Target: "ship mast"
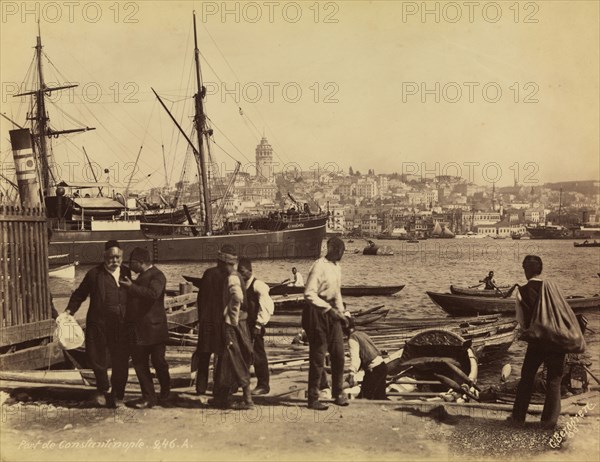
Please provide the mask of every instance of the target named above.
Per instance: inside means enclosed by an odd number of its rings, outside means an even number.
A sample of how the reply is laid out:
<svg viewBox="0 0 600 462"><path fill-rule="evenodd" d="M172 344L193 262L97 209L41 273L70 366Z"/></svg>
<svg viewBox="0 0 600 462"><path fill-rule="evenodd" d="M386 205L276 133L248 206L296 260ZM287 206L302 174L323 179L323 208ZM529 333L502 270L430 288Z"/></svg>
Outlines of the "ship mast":
<svg viewBox="0 0 600 462"><path fill-rule="evenodd" d="M36 107L35 114L28 114L27 119L32 121L32 135L41 167L41 187L44 196L52 195L52 186L51 181L53 160L52 162L52 152L48 149L49 142L46 138L57 137L62 134L81 132L96 129L90 127L55 131L49 125L49 118L46 111L45 100L45 96L53 91L62 90L76 87L79 85L68 85L50 88L46 86L44 79L42 60L42 46L40 26L38 21L38 33L35 50L36 68L38 76L38 89L14 95L14 97L29 96L35 97L36 103Z"/></svg>
<svg viewBox="0 0 600 462"><path fill-rule="evenodd" d="M558 221L558 225L562 224L561 223L562 202L562 194L563 190L564 189L560 188L559 193L559 202Z"/></svg>
<svg viewBox="0 0 600 462"><path fill-rule="evenodd" d="M208 180L206 158L204 140L204 136L208 137L209 132L206 128L206 115L204 112L203 101L206 91L202 84L200 70L199 51L198 46L196 26L196 17L195 10L193 14L194 24L194 38L195 50L194 48L197 86L197 92L195 96L195 107L196 109L194 121L198 139L199 150L199 161L200 173L202 184L201 190L205 211L204 217L205 223L205 234L212 234L212 213Z"/></svg>

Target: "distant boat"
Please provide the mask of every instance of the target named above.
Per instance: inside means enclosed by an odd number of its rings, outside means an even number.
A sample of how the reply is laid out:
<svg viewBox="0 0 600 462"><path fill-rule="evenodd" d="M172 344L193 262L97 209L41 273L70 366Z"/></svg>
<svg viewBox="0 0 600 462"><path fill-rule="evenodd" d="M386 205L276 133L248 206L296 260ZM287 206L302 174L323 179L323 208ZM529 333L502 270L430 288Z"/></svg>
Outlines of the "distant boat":
<svg viewBox="0 0 600 462"><path fill-rule="evenodd" d="M441 226L439 222L436 222L433 230L431 234L431 237L436 238L453 238L456 236L449 229L444 226L444 227Z"/></svg>
<svg viewBox="0 0 600 462"><path fill-rule="evenodd" d="M600 247L600 242L595 241L593 242L591 242L585 241L581 243L577 243L575 242L573 243L574 247Z"/></svg>
<svg viewBox="0 0 600 462"><path fill-rule="evenodd" d="M370 240L368 245L363 249L363 255L383 255L388 256L395 255L393 251L389 246L385 246L381 247L377 245Z"/></svg>

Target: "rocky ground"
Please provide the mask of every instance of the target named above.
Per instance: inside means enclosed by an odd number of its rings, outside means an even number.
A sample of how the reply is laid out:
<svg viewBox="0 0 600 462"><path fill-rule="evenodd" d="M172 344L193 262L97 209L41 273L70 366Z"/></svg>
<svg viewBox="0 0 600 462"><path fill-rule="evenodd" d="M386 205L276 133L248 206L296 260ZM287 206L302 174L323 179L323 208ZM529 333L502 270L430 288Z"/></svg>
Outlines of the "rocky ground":
<svg viewBox="0 0 600 462"><path fill-rule="evenodd" d="M53 461L144 460L482 460L581 460L598 461L600 453L600 400L597 393L586 407L580 402L582 417L575 419L563 415L559 425L569 429L569 434L557 445L558 435L553 439L553 432L538 429L539 415L531 415L525 428L515 428L505 421L509 412L437 405L409 405L396 402L373 402L353 400L349 407L330 406L328 411L318 412L307 409L303 391L306 381L306 372L279 375L273 380L271 396L258 398L256 409L247 411L224 411L212 409L205 404L206 397L195 397L189 388L176 390L172 406L141 410L131 409L117 410L94 408L84 403L91 393L86 389L34 387L23 384L2 384L2 415L0 460L4 461L39 460Z"/></svg>

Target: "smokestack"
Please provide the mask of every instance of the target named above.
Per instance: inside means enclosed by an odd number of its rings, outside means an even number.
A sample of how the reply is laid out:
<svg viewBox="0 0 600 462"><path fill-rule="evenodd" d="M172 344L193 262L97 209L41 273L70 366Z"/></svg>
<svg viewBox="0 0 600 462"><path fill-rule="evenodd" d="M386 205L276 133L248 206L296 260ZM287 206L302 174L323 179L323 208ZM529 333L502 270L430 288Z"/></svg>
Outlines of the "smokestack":
<svg viewBox="0 0 600 462"><path fill-rule="evenodd" d="M9 132L12 147L20 198L22 207L42 207L36 164L32 146L31 135L29 129L17 129Z"/></svg>

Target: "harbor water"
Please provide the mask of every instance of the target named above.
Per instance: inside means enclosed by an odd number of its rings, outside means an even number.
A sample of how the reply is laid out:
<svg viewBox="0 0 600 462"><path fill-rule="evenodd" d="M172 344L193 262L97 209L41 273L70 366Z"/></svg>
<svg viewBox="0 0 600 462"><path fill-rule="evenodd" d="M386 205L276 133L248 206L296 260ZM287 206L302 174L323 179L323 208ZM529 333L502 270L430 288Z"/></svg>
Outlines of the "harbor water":
<svg viewBox="0 0 600 462"><path fill-rule="evenodd" d="M390 297L376 297L346 298L346 302L351 310L383 304L391 309L389 317L401 319L428 318L442 318L448 316L428 298L425 291L448 292L450 285L473 286L493 269L497 285L522 284L526 282L521 265L524 255L535 254L541 257L544 265L543 277L556 281L565 295L591 296L600 293L600 248L574 248L572 240L549 240L433 239L412 243L395 240L375 240L376 244L390 246L395 251L393 256L365 256L361 253L367 241L356 238L353 243L346 240L346 252L342 260L343 284L388 285L406 284L400 293ZM259 279L270 282L280 282L291 277L291 268L295 266L305 279L313 260L301 259L262 261L253 261L254 273ZM517 340L505 355L480 367L480 382L497 384L503 364L510 363L513 368L513 378L519 375L526 344ZM585 315L593 332L586 333L589 354L593 363L590 368L596 377L600 377L600 313L588 311ZM183 280L182 275L201 276L204 270L213 265L209 263L159 264L167 276L169 286L174 288ZM67 294L76 287L90 267L78 266L75 281L52 280L52 293Z"/></svg>

